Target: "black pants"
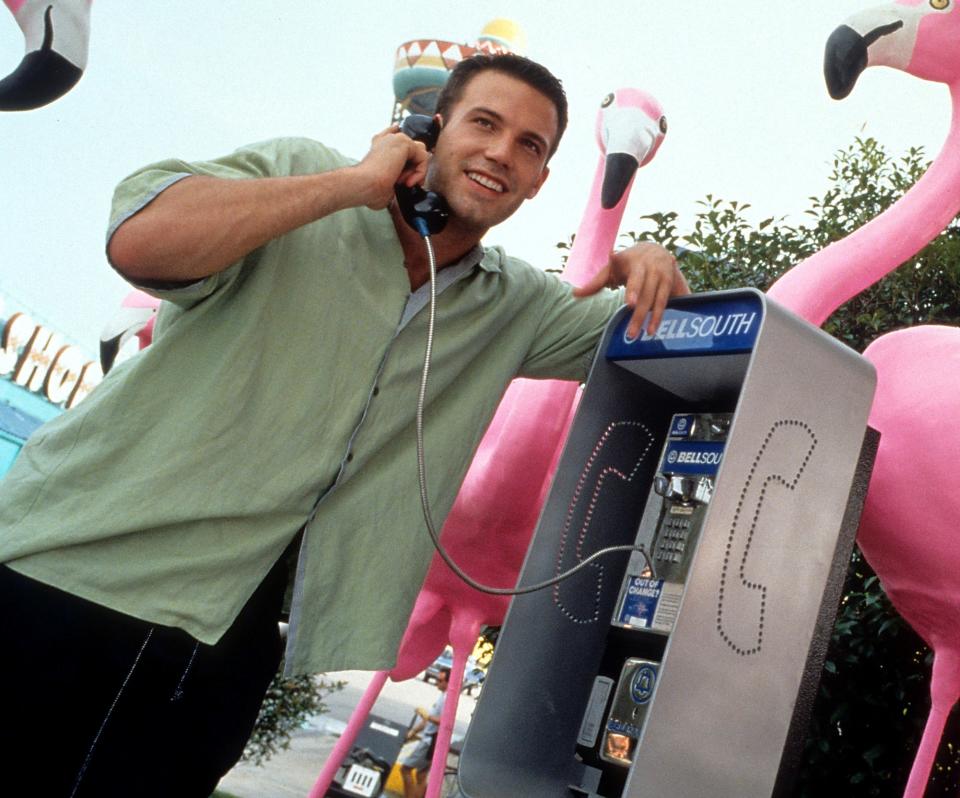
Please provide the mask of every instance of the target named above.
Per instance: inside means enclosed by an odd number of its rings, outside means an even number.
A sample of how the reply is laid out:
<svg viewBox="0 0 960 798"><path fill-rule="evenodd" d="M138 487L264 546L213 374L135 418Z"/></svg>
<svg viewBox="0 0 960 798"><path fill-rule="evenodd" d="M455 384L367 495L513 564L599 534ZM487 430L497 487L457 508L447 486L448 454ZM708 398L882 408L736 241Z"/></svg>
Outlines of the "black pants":
<svg viewBox="0 0 960 798"><path fill-rule="evenodd" d="M23 794L54 798L208 798L218 782L241 755L283 651L276 624L287 576L282 557L253 595L225 636L215 646L203 645L182 630L149 624L39 583L0 565L0 774L4 785L22 785Z"/></svg>

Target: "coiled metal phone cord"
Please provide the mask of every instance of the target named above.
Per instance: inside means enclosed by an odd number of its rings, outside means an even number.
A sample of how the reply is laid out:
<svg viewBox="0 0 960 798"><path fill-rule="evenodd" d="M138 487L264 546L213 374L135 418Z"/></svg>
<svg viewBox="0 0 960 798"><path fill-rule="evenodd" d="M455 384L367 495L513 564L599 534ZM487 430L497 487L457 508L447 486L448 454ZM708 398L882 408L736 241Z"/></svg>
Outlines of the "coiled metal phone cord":
<svg viewBox="0 0 960 798"><path fill-rule="evenodd" d="M644 547L635 545L622 545L603 548L595 552L572 568L552 578L528 586L515 588L497 588L484 585L474 580L457 565L442 545L431 515L427 490L424 450L423 421L425 398L432 352L435 321L436 289L435 283L436 271L435 255L429 235L423 235L428 257L430 276L430 294L427 338L420 386L416 409L416 436L419 489L424 521L435 548L441 558L458 577L472 588L488 594L509 596L530 594L558 584L570 577L602 556L617 552L637 551L641 553L651 573L655 576L652 562Z"/></svg>

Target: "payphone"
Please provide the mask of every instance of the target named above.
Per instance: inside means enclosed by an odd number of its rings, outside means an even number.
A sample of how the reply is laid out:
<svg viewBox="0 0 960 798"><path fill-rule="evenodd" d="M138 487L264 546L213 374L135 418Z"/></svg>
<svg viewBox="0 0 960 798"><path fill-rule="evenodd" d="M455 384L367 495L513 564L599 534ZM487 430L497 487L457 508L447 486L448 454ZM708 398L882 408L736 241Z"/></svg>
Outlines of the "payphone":
<svg viewBox="0 0 960 798"><path fill-rule="evenodd" d="M625 627L669 633L673 627L693 553L713 490L732 416L728 413L681 413L673 417L649 498L640 525L640 539L653 538L650 558L637 551L630 557L612 623Z"/></svg>
<svg viewBox="0 0 960 798"><path fill-rule="evenodd" d="M633 545L636 550L599 559L551 590L517 597L511 604L461 758L460 787L469 798L608 798L788 795L848 564L877 437L866 425L875 385L874 369L863 358L752 289L689 296L672 300L655 335L626 338L627 310L612 320L602 341L518 584L522 586L548 579L607 546Z"/></svg>
<svg viewBox="0 0 960 798"><path fill-rule="evenodd" d="M670 634L677 615L687 575L714 487L732 415L728 413L681 413L673 416L641 520L638 539L651 541L649 554L638 550L630 555L611 622L616 627ZM596 758L623 768L630 765L653 693L660 664L658 660L628 656L615 683L610 676L597 675L577 742L579 750L588 758L596 745ZM609 703L609 712L601 722L598 717ZM608 703L607 696L612 688L614 697Z"/></svg>

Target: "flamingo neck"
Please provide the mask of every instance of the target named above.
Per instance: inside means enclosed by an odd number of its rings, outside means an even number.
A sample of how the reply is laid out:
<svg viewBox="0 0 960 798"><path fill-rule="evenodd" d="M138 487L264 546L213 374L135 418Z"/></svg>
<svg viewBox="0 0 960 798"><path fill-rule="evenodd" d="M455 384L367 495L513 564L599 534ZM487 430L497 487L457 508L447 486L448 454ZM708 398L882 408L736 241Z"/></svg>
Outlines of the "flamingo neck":
<svg viewBox="0 0 960 798"><path fill-rule="evenodd" d="M614 208L606 210L601 207L600 199L605 165L605 158L601 155L585 211L576 234L575 240L562 275L563 279L574 285L581 285L596 274L607 262L616 242L617 235L633 181L626 187L620 200Z"/></svg>
<svg viewBox="0 0 960 798"><path fill-rule="evenodd" d="M960 211L960 82L950 86L952 116L950 129L942 149L921 179L889 209L843 239L832 244L792 268L771 287L767 295L818 327L841 305L911 258L938 235Z"/></svg>

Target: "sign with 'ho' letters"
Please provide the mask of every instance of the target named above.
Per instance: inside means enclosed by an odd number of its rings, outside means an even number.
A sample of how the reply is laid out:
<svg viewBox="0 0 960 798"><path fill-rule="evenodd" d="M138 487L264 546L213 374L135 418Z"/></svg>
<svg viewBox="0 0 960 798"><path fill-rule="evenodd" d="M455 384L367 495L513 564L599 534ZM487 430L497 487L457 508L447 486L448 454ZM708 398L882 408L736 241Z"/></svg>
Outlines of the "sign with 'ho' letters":
<svg viewBox="0 0 960 798"><path fill-rule="evenodd" d="M64 343L60 335L37 323L25 313L16 312L10 315L3 325L2 344L0 351L0 377L6 378L32 392L40 394L53 403L69 409L82 401L104 376L99 363L88 359L78 347Z"/></svg>

